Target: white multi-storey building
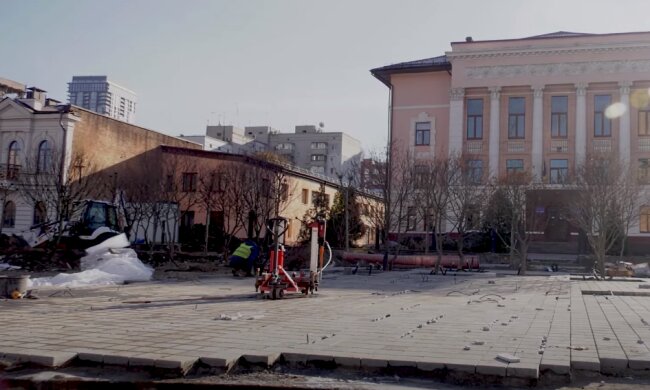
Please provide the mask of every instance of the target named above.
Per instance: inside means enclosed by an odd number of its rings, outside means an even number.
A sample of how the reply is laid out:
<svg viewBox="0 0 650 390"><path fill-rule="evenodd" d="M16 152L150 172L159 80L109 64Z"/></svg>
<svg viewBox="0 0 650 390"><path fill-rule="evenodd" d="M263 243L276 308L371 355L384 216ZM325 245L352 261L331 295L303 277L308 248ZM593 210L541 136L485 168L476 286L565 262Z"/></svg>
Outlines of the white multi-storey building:
<svg viewBox="0 0 650 390"><path fill-rule="evenodd" d="M132 91L108 80L107 76L73 76L72 82L68 84L69 103L128 123L135 123L136 101L136 94Z"/></svg>
<svg viewBox="0 0 650 390"><path fill-rule="evenodd" d="M283 133L271 134L269 138L269 148L275 152L284 156L293 164L299 167L307 169L314 173L336 178L340 175L346 175L360 162L362 153L360 141L342 132L324 132L312 125L295 126L295 133Z"/></svg>

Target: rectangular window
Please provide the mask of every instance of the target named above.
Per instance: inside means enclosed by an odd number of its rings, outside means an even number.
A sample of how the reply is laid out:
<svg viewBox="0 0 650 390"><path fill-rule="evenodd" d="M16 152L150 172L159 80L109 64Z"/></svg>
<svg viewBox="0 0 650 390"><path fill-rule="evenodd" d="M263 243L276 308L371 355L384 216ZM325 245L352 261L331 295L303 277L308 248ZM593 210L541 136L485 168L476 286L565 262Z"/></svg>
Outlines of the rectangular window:
<svg viewBox="0 0 650 390"><path fill-rule="evenodd" d="M521 159L510 159L506 160L506 166L507 172L508 174L518 172L523 172L524 166L523 160Z"/></svg>
<svg viewBox="0 0 650 390"><path fill-rule="evenodd" d="M430 138L431 122L417 122L415 130L415 145L430 145Z"/></svg>
<svg viewBox="0 0 650 390"><path fill-rule="evenodd" d="M521 139L525 138L525 98L521 97L510 97L508 105L508 138L513 139Z"/></svg>
<svg viewBox="0 0 650 390"><path fill-rule="evenodd" d="M309 190L307 189L302 189L301 200L303 204L308 204L308 198Z"/></svg>
<svg viewBox="0 0 650 390"><path fill-rule="evenodd" d="M483 171L483 167L482 160L470 160L468 163L468 177L471 183L478 184L482 182Z"/></svg>
<svg viewBox="0 0 650 390"><path fill-rule="evenodd" d="M182 191L185 192L195 192L197 188L197 178L198 174L193 172L191 173L186 172L182 174Z"/></svg>
<svg viewBox="0 0 650 390"><path fill-rule="evenodd" d="M554 138L566 138L567 136L568 100L568 96L551 96L551 136Z"/></svg>
<svg viewBox="0 0 650 390"><path fill-rule="evenodd" d="M417 164L414 168L414 182L413 182L415 189L422 189L426 188L426 177L427 171L426 166L418 165Z"/></svg>
<svg viewBox="0 0 650 390"><path fill-rule="evenodd" d="M568 160L564 159L551 159L550 162L550 176L549 178L550 184L560 184L565 183L568 175Z"/></svg>
<svg viewBox="0 0 650 390"><path fill-rule="evenodd" d="M312 154L311 157L311 161L326 161L326 155L322 154Z"/></svg>
<svg viewBox="0 0 650 390"><path fill-rule="evenodd" d="M315 191L312 191L312 205L315 207L323 207L328 208L329 206L329 202L330 198L328 194L323 193Z"/></svg>
<svg viewBox="0 0 650 390"><path fill-rule="evenodd" d="M312 142L311 145L311 149L326 149L327 147L327 143L323 142Z"/></svg>
<svg viewBox="0 0 650 390"><path fill-rule="evenodd" d="M611 119L609 119L605 116L605 112L607 108L611 103L611 95L596 95L594 98L594 137L611 137Z"/></svg>
<svg viewBox="0 0 650 390"><path fill-rule="evenodd" d="M650 160L647 158L642 158L637 161L639 161L638 172L638 179L639 183L644 184L649 184L650 182Z"/></svg>
<svg viewBox="0 0 650 390"><path fill-rule="evenodd" d="M274 147L278 150L292 150L294 146L292 143L281 143L277 145ZM216 134L219 135L221 134Z"/></svg>
<svg viewBox="0 0 650 390"><path fill-rule="evenodd" d="M646 136L650 135L650 110L646 109L642 110L639 110L638 115L638 135L642 136Z"/></svg>
<svg viewBox="0 0 650 390"><path fill-rule="evenodd" d="M650 207L646 206L642 206L640 212L640 219L639 224L640 232L643 233L650 233Z"/></svg>
<svg viewBox="0 0 650 390"><path fill-rule="evenodd" d="M467 140L478 139L483 139L483 99L467 99Z"/></svg>
<svg viewBox="0 0 650 390"><path fill-rule="evenodd" d="M283 202L285 202L288 200L289 194L289 185L286 183L281 183L280 193L280 197Z"/></svg>
<svg viewBox="0 0 650 390"><path fill-rule="evenodd" d="M411 231L416 229L416 211L415 207L408 207L407 210L407 225L406 229L407 231Z"/></svg>

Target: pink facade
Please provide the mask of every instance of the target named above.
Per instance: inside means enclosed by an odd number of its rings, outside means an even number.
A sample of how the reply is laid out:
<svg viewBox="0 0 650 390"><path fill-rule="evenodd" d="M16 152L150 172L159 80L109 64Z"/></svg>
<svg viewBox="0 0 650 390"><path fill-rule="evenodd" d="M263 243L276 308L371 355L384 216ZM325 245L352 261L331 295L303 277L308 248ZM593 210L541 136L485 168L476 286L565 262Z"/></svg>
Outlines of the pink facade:
<svg viewBox="0 0 650 390"><path fill-rule="evenodd" d="M394 150L410 151L415 158L430 158L455 152L482 162L485 176L505 174L508 160L522 160L525 169L530 170L542 181L549 181L550 160L566 160L569 172L592 153L612 151L634 164L640 158L650 158L650 124L640 118L648 108L650 81L650 32L594 35L559 32L537 37L509 40L455 42L445 56L387 66L372 71L375 76L390 87L392 95L391 122L391 136ZM597 99L607 107L620 102L625 109L609 120L597 112ZM522 123L509 130L509 121L513 121L513 103L524 107L517 112ZM430 123L429 143L418 140L418 126L425 131L427 126L421 123ZM479 122L477 135L468 124L468 119ZM474 104L482 112L468 112L469 104ZM553 127L554 120L563 122Z"/></svg>
<svg viewBox="0 0 650 390"><path fill-rule="evenodd" d="M640 177L650 179L650 32L607 34L590 34L557 32L540 36L506 40L453 42L450 50L441 56L372 69L371 73L388 87L391 95L390 122L391 149L393 156L404 155L423 160L459 154L481 170L483 179L504 176L510 168L531 171L536 180L549 185L558 184L570 177L579 165L595 153L613 153L638 171ZM650 236L650 219L632 228L632 235ZM650 215L650 206L644 206L644 214Z"/></svg>

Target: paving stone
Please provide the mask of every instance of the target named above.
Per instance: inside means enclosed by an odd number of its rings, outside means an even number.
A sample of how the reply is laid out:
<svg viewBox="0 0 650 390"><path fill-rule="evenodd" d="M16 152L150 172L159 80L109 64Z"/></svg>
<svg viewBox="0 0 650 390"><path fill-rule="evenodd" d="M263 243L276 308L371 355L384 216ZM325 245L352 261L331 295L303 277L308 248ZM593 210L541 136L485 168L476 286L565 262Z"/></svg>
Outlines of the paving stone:
<svg viewBox="0 0 650 390"><path fill-rule="evenodd" d="M543 358L541 363L539 367L542 372L549 370L550 371L556 374L563 375L569 374L571 369L568 359L566 360L559 360L547 359Z"/></svg>
<svg viewBox="0 0 650 390"><path fill-rule="evenodd" d="M423 361L418 361L416 362L416 366L419 370L426 371L431 371L443 369L445 366L444 359L436 360L431 359L433 360Z"/></svg>
<svg viewBox="0 0 650 390"><path fill-rule="evenodd" d="M308 362L334 362L334 358L332 355L320 354L316 354L310 353L306 355L306 357Z"/></svg>
<svg viewBox="0 0 650 390"><path fill-rule="evenodd" d="M304 353L284 352L282 354L282 359L288 363L293 364L299 364L306 365L308 361L308 354Z"/></svg>
<svg viewBox="0 0 650 390"><path fill-rule="evenodd" d="M502 377L506 377L506 371L508 364L495 359L491 360L484 360L479 362L476 366L476 373L486 375L490 375Z"/></svg>
<svg viewBox="0 0 650 390"><path fill-rule="evenodd" d="M270 366L274 365L279 358L281 353L271 353L269 354L243 354L241 358L245 360L247 363L254 364L259 364L263 365Z"/></svg>
<svg viewBox="0 0 650 390"><path fill-rule="evenodd" d="M103 364L114 365L128 365L129 361L129 356L125 355L113 355L109 354L107 355L103 355Z"/></svg>
<svg viewBox="0 0 650 390"><path fill-rule="evenodd" d="M398 367L413 367L413 368L417 367L417 362L413 360L394 360L392 359L388 361L388 366L393 368Z"/></svg>
<svg viewBox="0 0 650 390"><path fill-rule="evenodd" d="M361 368L387 368L388 364L388 360L383 359L367 358L361 358L361 363L360 361Z"/></svg>
<svg viewBox="0 0 650 390"><path fill-rule="evenodd" d="M77 356L80 361L84 361L96 363L103 363L103 361L104 355L100 353L84 352L79 352Z"/></svg>
<svg viewBox="0 0 650 390"><path fill-rule="evenodd" d="M167 356L163 358L155 360L154 367L159 368L171 369L176 370L180 370L181 373L185 373L191 369L194 364L197 363L198 359L193 357L181 356L175 356Z"/></svg>
<svg viewBox="0 0 650 390"><path fill-rule="evenodd" d="M650 369L650 358L646 357L629 357L628 361L628 365L630 369L639 370L645 370Z"/></svg>
<svg viewBox="0 0 650 390"><path fill-rule="evenodd" d="M520 362L508 364L506 376L510 377L525 378L530 378L537 379L539 376L539 362L534 363Z"/></svg>
<svg viewBox="0 0 650 390"><path fill-rule="evenodd" d="M130 357L129 358L128 365L132 367L153 367L155 366L156 358L154 357L138 356L132 356Z"/></svg>
<svg viewBox="0 0 650 390"><path fill-rule="evenodd" d="M361 366L361 358L357 357L339 356L334 356L335 365L336 364L339 366L351 368L360 368Z"/></svg>

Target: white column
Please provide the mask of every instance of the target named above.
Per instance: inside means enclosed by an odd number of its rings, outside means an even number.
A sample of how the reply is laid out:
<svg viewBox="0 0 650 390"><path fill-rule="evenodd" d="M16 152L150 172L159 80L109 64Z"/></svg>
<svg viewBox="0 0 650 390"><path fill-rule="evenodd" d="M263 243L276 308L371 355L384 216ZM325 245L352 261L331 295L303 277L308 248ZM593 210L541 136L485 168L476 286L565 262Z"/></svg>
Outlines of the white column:
<svg viewBox="0 0 650 390"><path fill-rule="evenodd" d="M630 88L632 84L631 82L619 82L620 92L620 102L624 107L624 112L620 118L619 125L620 132L619 139L619 153L621 161L627 166L630 162L631 149L630 118L630 109L629 100Z"/></svg>
<svg viewBox="0 0 650 390"><path fill-rule="evenodd" d="M500 149L500 93L501 87L490 87L490 112L489 135L489 173L491 178L497 177L498 173Z"/></svg>
<svg viewBox="0 0 650 390"><path fill-rule="evenodd" d="M452 88L450 91L450 108L449 131L449 155L458 154L462 153L463 137L463 116L464 92L464 88Z"/></svg>
<svg viewBox="0 0 650 390"><path fill-rule="evenodd" d="M587 83L580 83L575 85L576 87L576 127L575 150L575 166L577 167L583 164L586 158L586 142L587 138L586 119L586 95Z"/></svg>
<svg viewBox="0 0 650 390"><path fill-rule="evenodd" d="M532 125L532 169L535 180L539 182L542 178L543 156L543 87L536 86L532 88L533 90L533 102Z"/></svg>

